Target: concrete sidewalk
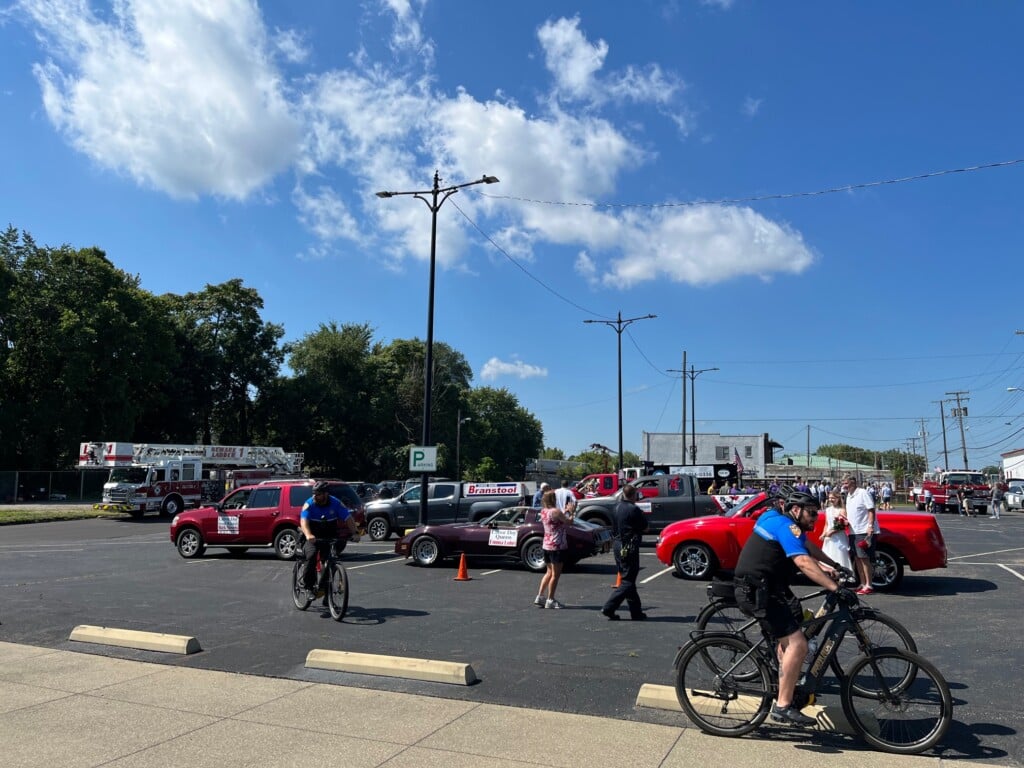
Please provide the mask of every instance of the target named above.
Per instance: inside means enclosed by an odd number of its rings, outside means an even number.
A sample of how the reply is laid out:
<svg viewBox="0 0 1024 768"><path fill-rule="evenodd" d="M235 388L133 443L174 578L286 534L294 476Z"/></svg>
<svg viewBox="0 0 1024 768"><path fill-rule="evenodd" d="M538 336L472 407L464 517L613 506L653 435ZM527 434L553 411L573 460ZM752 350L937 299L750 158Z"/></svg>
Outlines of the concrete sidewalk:
<svg viewBox="0 0 1024 768"><path fill-rule="evenodd" d="M192 669L0 642L0 765L4 768L72 768L78 766L228 768L235 766L296 766L493 768L499 766L610 766L634 768L762 768L767 765L819 768L825 763L856 764L858 768L902 768L940 766L940 757L898 757L871 751L846 738L779 729L761 730L744 739L717 738L685 728L332 685Z"/></svg>

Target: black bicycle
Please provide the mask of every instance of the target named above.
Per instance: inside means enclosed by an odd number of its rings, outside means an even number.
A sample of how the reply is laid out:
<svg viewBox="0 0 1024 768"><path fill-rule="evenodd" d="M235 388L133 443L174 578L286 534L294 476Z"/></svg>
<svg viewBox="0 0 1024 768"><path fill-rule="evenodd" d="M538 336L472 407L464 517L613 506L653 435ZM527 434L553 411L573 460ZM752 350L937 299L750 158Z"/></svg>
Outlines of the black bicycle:
<svg viewBox="0 0 1024 768"><path fill-rule="evenodd" d="M906 649L875 646L856 617L857 607L838 603L834 592L826 595L826 612L802 623L805 633L818 636L820 643L810 656L806 673L796 689L793 705L800 710L812 702L846 633L853 634L862 653L839 679L842 708L851 726L865 742L886 752L911 755L931 748L942 738L952 721L952 698L946 681L930 661ZM757 728L767 718L778 692L778 662L774 640L763 634L755 644L738 632L692 631L690 641L680 649L675 661L675 689L681 708L701 730L720 736L741 736Z"/></svg>
<svg viewBox="0 0 1024 768"><path fill-rule="evenodd" d="M708 586L708 603L701 611L697 618L696 624L699 631L719 631L741 634L749 643L754 643L760 636L760 628L756 620L742 613L733 597L733 582L721 578ZM895 647L914 653L919 652L915 641L908 629L892 616L859 603L849 610L875 647ZM839 680L845 677L861 653L860 649L854 642L840 642L830 661L831 670ZM827 590L822 589L800 597L800 602L808 602L828 594ZM827 602L823 601L815 616L822 617L827 609ZM811 612L804 608L804 619L812 618ZM809 633L809 640L814 641L814 635ZM819 623L816 630L823 628Z"/></svg>
<svg viewBox="0 0 1024 768"><path fill-rule="evenodd" d="M340 622L347 612L349 596L349 583L347 571L339 560L340 555L345 543L338 539L330 539L329 555L323 563L318 551L314 565L317 569L316 590L316 598L322 597L333 619ZM292 582L292 596L295 607L300 610L306 610L315 598L308 594L300 579L302 563L302 559L296 559L293 567ZM301 542L299 551L301 554Z"/></svg>

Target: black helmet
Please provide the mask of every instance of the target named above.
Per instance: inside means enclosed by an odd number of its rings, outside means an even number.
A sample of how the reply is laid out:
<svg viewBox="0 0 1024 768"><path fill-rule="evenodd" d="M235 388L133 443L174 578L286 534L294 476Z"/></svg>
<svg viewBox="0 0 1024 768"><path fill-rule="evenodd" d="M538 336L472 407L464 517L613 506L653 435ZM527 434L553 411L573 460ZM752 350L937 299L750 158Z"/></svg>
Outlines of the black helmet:
<svg viewBox="0 0 1024 768"><path fill-rule="evenodd" d="M780 484L775 493L774 498L778 498L785 499L796 492L794 488L786 484Z"/></svg>
<svg viewBox="0 0 1024 768"><path fill-rule="evenodd" d="M315 495L321 493L329 493L329 482L321 480L315 483L313 487L313 494Z"/></svg>
<svg viewBox="0 0 1024 768"><path fill-rule="evenodd" d="M812 507L815 509L820 509L820 503L817 497L805 492L799 491L794 491L786 497L786 507L788 508L794 505L805 507Z"/></svg>

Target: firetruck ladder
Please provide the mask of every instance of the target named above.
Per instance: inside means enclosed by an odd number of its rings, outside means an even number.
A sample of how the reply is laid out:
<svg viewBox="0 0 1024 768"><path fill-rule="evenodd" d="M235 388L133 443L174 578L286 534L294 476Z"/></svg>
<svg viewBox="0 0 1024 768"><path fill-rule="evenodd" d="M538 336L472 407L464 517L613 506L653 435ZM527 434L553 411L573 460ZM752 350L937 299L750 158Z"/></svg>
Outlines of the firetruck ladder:
<svg viewBox="0 0 1024 768"><path fill-rule="evenodd" d="M288 453L279 447L257 446L224 446L173 444L133 444L133 462L143 463L160 459L187 458L200 459L205 466L268 468L284 473L300 473L304 457L303 453Z"/></svg>

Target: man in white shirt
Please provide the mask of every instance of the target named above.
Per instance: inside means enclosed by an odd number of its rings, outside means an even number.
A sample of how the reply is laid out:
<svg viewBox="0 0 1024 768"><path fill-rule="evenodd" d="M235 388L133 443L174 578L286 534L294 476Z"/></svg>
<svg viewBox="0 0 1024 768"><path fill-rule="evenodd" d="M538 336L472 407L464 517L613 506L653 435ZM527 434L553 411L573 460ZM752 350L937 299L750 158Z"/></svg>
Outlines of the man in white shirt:
<svg viewBox="0 0 1024 768"><path fill-rule="evenodd" d="M575 495L569 487L569 480L563 480L560 488L555 491L556 497L556 503L558 507L562 512L567 513L571 512L574 508L576 503L576 499Z"/></svg>
<svg viewBox="0 0 1024 768"><path fill-rule="evenodd" d="M847 474L842 481L842 487L846 495L846 516L850 527L849 542L851 555L854 559L856 569L862 585L856 590L857 594L870 594L874 591L871 585L875 551L874 544L874 536L880 532L874 502L870 494L863 488L858 488L856 477Z"/></svg>

